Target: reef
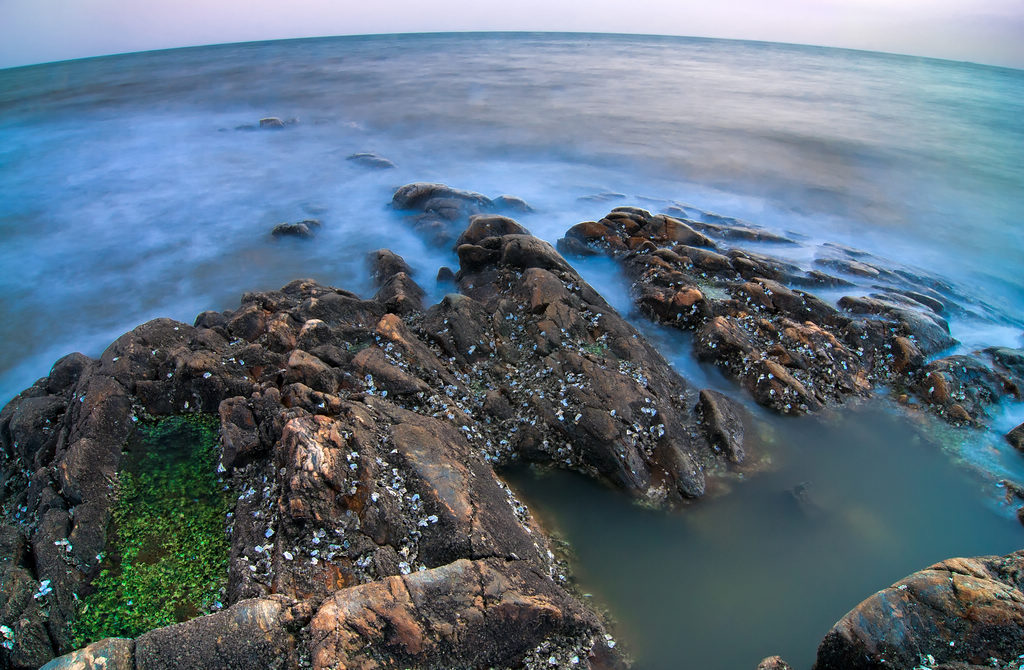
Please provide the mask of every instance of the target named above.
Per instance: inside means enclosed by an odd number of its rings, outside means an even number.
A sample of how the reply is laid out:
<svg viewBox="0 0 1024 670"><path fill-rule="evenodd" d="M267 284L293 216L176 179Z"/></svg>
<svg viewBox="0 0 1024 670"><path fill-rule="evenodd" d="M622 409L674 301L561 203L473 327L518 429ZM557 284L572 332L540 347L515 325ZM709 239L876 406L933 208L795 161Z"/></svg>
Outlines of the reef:
<svg viewBox="0 0 1024 670"><path fill-rule="evenodd" d="M736 220L693 209L669 208L670 213L656 214L636 207L617 207L601 220L584 222L571 227L557 245L568 256L606 255L617 260L625 271L637 309L658 323L692 333L695 356L719 366L749 392L757 403L784 414L803 414L854 396L868 395L879 386L889 387L902 403L923 407L956 425L984 425L991 407L1006 399L1021 399L1024 388L1024 351L994 347L967 354L949 354L956 344L945 317L981 307L938 277L887 265L862 251L838 245L825 245L830 255L816 258L809 267L765 253L751 251L749 247L801 247L801 241Z"/></svg>
<svg viewBox="0 0 1024 670"><path fill-rule="evenodd" d="M385 249L367 259L377 291L370 299L307 279L243 296L237 310L201 313L191 325L167 319L152 320L117 339L96 359L72 353L0 411L0 582L0 668L49 668L625 668L629 662L606 620L579 594L556 546L500 477L501 466L521 461L569 469L608 484L645 505L676 508L705 495L716 479L753 467L744 438L748 417L741 403L713 390L694 388L549 245L498 211L529 211L529 204L510 195L494 199L438 184L411 184L397 190L392 203L429 242L452 247L460 266L437 277L456 289L431 306L404 259ZM602 220L575 225L558 245L568 255L608 254L623 264L638 309L658 322L692 332L696 354L725 368L759 403L782 413L800 414L888 385L953 422L979 424L991 404L1021 389L1021 352L1003 349L932 360L954 344L941 314L961 307L941 284L857 259L833 259L810 269L733 246L734 242L790 245L789 238L721 217L694 219L619 207ZM1009 657L1020 643L1020 555L939 563L864 602L832 630L819 651L818 669L923 663L970 664ZM875 294L845 296L834 306L805 288L846 289L856 284L841 275L870 277ZM932 642L945 634L958 643L940 650ZM775 656L763 668L789 667Z"/></svg>

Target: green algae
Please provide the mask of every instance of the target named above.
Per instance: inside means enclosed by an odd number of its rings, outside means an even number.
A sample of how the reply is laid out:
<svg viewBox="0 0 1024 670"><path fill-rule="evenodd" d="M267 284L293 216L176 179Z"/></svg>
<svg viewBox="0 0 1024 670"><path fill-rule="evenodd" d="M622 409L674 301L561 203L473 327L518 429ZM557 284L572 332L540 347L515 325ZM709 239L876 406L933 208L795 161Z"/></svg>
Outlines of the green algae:
<svg viewBox="0 0 1024 670"><path fill-rule="evenodd" d="M76 647L107 637L135 637L152 629L184 621L209 612L216 604L227 581L229 543L226 531L226 516L230 509L231 497L216 472L219 453L217 417L195 414L140 421L139 429L126 446L123 469L118 474L117 495L112 514L107 556L103 559L101 572L91 585L96 591L81 598L72 629Z"/></svg>

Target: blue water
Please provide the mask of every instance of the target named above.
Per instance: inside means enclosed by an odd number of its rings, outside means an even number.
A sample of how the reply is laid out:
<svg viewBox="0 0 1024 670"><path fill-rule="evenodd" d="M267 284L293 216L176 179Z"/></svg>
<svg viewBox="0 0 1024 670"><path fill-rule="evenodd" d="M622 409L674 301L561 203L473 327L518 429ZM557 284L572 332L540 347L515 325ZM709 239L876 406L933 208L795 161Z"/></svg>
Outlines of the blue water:
<svg viewBox="0 0 1024 670"><path fill-rule="evenodd" d="M659 210L676 202L740 218L799 238L801 246L771 249L805 263L829 254L826 241L861 248L889 264L947 279L972 304L951 325L964 350L991 345L1024 347L1024 71L855 51L719 40L595 35L466 34L339 38L201 47L0 70L0 404L47 372L54 359L75 349L96 356L112 339L146 319L165 315L190 322L202 310L233 308L244 291L276 288L301 275L369 294L364 254L385 245L406 256L430 293L438 265L455 265L450 252L428 248L386 207L395 187L411 181L440 181L493 196L508 193L527 199L537 211L519 219L536 234L553 242L570 226L624 204ZM942 478L953 480L961 518L934 518L935 476L916 473L883 495L870 485L878 460L834 449L813 451L816 476L792 464L843 422L813 419L823 433L758 414L757 425L777 436L765 447L783 473L737 485L733 500L751 500L748 510L711 501L706 508L751 515L744 525L776 520L780 510L756 502L758 494L796 478L861 482L848 495L911 510L868 525L841 524L851 545L868 549L828 568L856 573L854 592L838 592L786 648L811 650L834 615L923 561L953 553L1001 552L1021 545L1022 536L991 482L1002 475L1024 480L1024 465L995 432L949 431L927 422L874 432L875 449L907 464L920 458L894 436L913 434ZM673 364L697 385L730 390L731 382L691 359L686 338L639 322ZM623 515L656 555L693 532L658 517ZM603 591L627 630L644 628L628 612L645 609L653 592L678 603L692 596L659 583L627 605L610 586ZM626 311L630 302L614 269L593 261L581 267L588 279ZM271 240L273 224L319 217L324 229L313 243ZM397 163L394 170L370 170L345 158L360 151L374 151ZM267 115L299 120L281 132L235 130ZM1024 419L1018 403L995 409L994 427L1004 431ZM898 562L884 560L890 539L905 532L915 550ZM800 524L782 524L780 547L815 541ZM769 629L754 615L731 625L763 630L742 658L760 651ZM606 574L600 552L580 552L582 574ZM659 668L658 640L640 635L638 655ZM758 573L781 594L800 588L797 578ZM684 638L694 648L737 644L701 632ZM676 570L713 570L716 563L698 552ZM603 202L579 199L601 193L622 194ZM906 528L908 518L922 518L920 532ZM574 527L571 510L554 522Z"/></svg>

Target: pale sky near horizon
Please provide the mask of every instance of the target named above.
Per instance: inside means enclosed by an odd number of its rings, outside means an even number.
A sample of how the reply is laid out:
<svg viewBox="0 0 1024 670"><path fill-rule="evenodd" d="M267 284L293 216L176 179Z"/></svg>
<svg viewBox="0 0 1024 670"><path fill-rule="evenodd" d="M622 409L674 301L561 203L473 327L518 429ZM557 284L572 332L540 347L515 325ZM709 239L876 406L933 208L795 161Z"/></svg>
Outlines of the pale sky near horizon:
<svg viewBox="0 0 1024 670"><path fill-rule="evenodd" d="M505 30L646 33L789 42L882 51L1024 68L1024 0L721 0L590 0L585 3L562 0L376 0L180 0L159 3L136 0L0 0L0 68L107 54L217 43L332 35L416 32Z"/></svg>

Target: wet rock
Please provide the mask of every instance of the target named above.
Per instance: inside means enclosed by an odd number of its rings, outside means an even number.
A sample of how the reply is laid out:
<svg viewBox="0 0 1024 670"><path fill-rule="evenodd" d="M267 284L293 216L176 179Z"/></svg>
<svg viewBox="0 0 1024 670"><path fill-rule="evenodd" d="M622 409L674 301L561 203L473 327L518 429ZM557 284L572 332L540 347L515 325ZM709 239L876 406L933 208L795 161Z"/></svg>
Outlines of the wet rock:
<svg viewBox="0 0 1024 670"><path fill-rule="evenodd" d="M746 455L743 447L744 427L741 415L741 408L737 403L721 393L708 389L702 389L699 396L698 413L704 431L709 443L725 452L732 463L740 464Z"/></svg>
<svg viewBox="0 0 1024 670"><path fill-rule="evenodd" d="M792 670L791 666L779 656L772 656L761 660L755 670Z"/></svg>
<svg viewBox="0 0 1024 670"><path fill-rule="evenodd" d="M183 623L154 630L135 639L135 668L154 670L189 667L197 669L232 668L281 668L296 667L295 639L287 630L286 625L292 617L287 599L278 596L241 601L224 611Z"/></svg>
<svg viewBox="0 0 1024 670"><path fill-rule="evenodd" d="M289 237L304 239L310 239L314 237L321 226L320 221L315 219L309 219L294 223L281 223L276 225L271 231L271 235L276 238Z"/></svg>
<svg viewBox="0 0 1024 670"><path fill-rule="evenodd" d="M587 640L595 623L585 612L564 602L550 582L516 564L499 567L493 559L476 561L462 559L442 567L355 588L331 598L318 611L311 624L314 641L311 651L313 668L354 667L376 667L382 657L390 664L423 668L484 667L505 666L510 659L521 658L555 632Z"/></svg>
<svg viewBox="0 0 1024 670"><path fill-rule="evenodd" d="M439 284L443 284L447 283L454 284L456 280L455 272L446 266L442 266L438 271L436 278L436 282Z"/></svg>
<svg viewBox="0 0 1024 670"><path fill-rule="evenodd" d="M921 400L931 404L944 416L954 423L969 423L986 419L986 407L996 403L1006 394L1007 379L992 369L979 356L965 355L956 355L935 360L920 370L914 389Z"/></svg>
<svg viewBox="0 0 1024 670"><path fill-rule="evenodd" d="M134 655L135 644L134 640L121 638L106 638L81 649L46 663L40 670L136 670Z"/></svg>
<svg viewBox="0 0 1024 670"><path fill-rule="evenodd" d="M281 129L285 128L285 122L281 119L277 117L267 117L259 119L259 128L264 129Z"/></svg>
<svg viewBox="0 0 1024 670"><path fill-rule="evenodd" d="M498 237L511 234L522 235L530 235L529 231L510 218L497 215L474 215L469 218L469 225L457 239L455 244L456 248L465 244L478 245L487 238Z"/></svg>
<svg viewBox="0 0 1024 670"><path fill-rule="evenodd" d="M360 152L346 156L346 160L352 161L362 166L375 169L392 169L396 167L392 161L373 152Z"/></svg>
<svg viewBox="0 0 1024 670"><path fill-rule="evenodd" d="M956 344L942 315L951 309L951 286L920 275L867 264L863 252L835 249L851 258L827 259L817 263L870 281L877 292L867 297L847 296L837 306L799 287L846 286L851 282L771 256L723 244L730 241L754 241L756 227L688 207L677 207L670 211L691 218L677 219L634 207L618 207L598 221L585 221L571 227L557 245L564 253L580 256L601 253L619 260L629 280L634 304L648 317L670 327L694 331L694 349L699 359L721 365L760 403L782 413L800 413L838 402L852 395L867 395L875 384L888 384L905 391L935 387L925 406L952 423L984 422L987 407L1006 396L1021 397L1024 380L1013 368L1023 357L1006 350L985 352L995 362L988 372L973 364L953 376L925 364L928 358ZM717 246L710 241L685 242L690 232L711 234L723 241Z"/></svg>
<svg viewBox="0 0 1024 670"><path fill-rule="evenodd" d="M885 318L903 335L914 339L916 345L926 356L940 352L953 346L958 342L950 336L948 322L930 311L924 312L887 300L846 296L839 301L839 306L846 310L855 314L872 314Z"/></svg>
<svg viewBox="0 0 1024 670"><path fill-rule="evenodd" d="M818 649L815 670L854 670L871 668L912 667L925 663L929 666L987 665L990 659L1015 659L1024 652L1024 582L1020 579L1024 566L1024 551L1001 557L959 558L941 562L906 578L868 598L841 619L826 636Z"/></svg>
<svg viewBox="0 0 1024 670"><path fill-rule="evenodd" d="M396 191L392 200L392 208L410 212L408 219L412 228L438 246L449 246L466 227L471 216L490 213L498 210L510 212L520 211L526 203L507 195L494 201L482 194L453 188L443 184L421 182L405 185Z"/></svg>
<svg viewBox="0 0 1024 670"><path fill-rule="evenodd" d="M18 511L27 538L4 539L2 622L18 621L19 644L1 660L16 667L35 667L70 648L69 623L100 569L95 556L109 552L107 531L125 444L141 414L215 413L220 422L220 476L234 494L224 610L135 638L134 667L266 667L267 660L292 669L311 653L311 623L325 601L358 610L364 594L403 583L412 594L419 575L438 576L447 594L484 595L483 622L466 620L466 637L438 632L454 615L474 617L478 604L416 597L406 609L413 621L437 621L423 639L422 653L391 646L395 664L414 658L426 668L484 656L498 666L520 666L542 644L582 666L613 663L599 619L564 588L566 577L541 531L492 470L494 464L525 458L579 470L656 504L702 495L705 469L725 461L696 430L693 393L658 354L589 287L550 246L523 233L514 221L477 219L471 237L492 254L483 264L460 267L459 289L430 310L406 309L422 295L402 259L384 250L372 256L372 271L381 288L373 299L298 279L279 290L246 294L237 310L199 315L194 326L162 318L142 325L110 345L99 361L71 356L0 412L0 448L5 453L0 504ZM347 633L377 644L376 633L334 622ZM43 580L53 589L44 602L33 598ZM358 668L360 651L335 661ZM22 565L27 555L34 557L33 573ZM515 644L488 635L513 635ZM228 648L217 640L242 639Z"/></svg>
<svg viewBox="0 0 1024 670"><path fill-rule="evenodd" d="M499 210L514 213L530 213L535 210L523 199L515 196L507 195L501 195L493 200L494 207Z"/></svg>
<svg viewBox="0 0 1024 670"><path fill-rule="evenodd" d="M439 207L461 203L469 209L483 210L492 207L492 201L482 194L453 188L443 184L419 182L400 187L393 196L392 205L397 209L403 210L416 209L429 210L432 202L434 207Z"/></svg>
<svg viewBox="0 0 1024 670"><path fill-rule="evenodd" d="M1005 436L1005 438L1009 444L1019 451L1024 452L1024 422L1008 432Z"/></svg>

